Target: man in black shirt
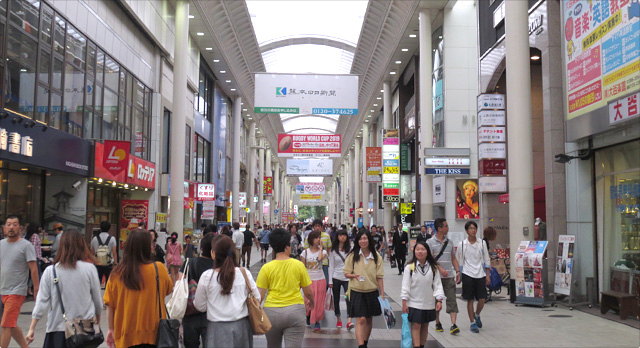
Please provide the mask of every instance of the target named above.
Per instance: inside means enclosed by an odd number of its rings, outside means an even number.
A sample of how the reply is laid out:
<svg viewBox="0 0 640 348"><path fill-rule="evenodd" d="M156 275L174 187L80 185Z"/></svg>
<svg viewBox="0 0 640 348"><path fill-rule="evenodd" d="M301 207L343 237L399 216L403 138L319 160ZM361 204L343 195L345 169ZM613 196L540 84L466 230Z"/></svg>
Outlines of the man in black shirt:
<svg viewBox="0 0 640 348"><path fill-rule="evenodd" d="M393 234L393 243L397 265L399 271L398 275L402 275L405 267L407 248L408 240L408 236L406 232L401 229Z"/></svg>
<svg viewBox="0 0 640 348"><path fill-rule="evenodd" d="M258 240L253 232L249 230L248 225L243 233L244 235L244 241L242 249L242 267L250 267L251 249L253 243L259 251L259 244Z"/></svg>
<svg viewBox="0 0 640 348"><path fill-rule="evenodd" d="M417 237L417 242L418 242L422 241L426 243L427 240L432 237L432 236L427 233L427 229L426 226L423 226L422 225L420 234Z"/></svg>

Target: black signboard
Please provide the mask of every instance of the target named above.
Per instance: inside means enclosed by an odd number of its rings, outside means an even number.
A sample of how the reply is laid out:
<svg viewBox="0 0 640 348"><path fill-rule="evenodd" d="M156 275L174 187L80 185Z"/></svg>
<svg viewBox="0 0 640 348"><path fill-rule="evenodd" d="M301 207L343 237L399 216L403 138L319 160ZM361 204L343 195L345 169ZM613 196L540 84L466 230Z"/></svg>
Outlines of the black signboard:
<svg viewBox="0 0 640 348"><path fill-rule="evenodd" d="M70 134L41 124L24 117L10 113L8 117L4 117L0 112L0 159L18 162L25 164L74 174L82 176L89 176L91 145L89 141Z"/></svg>
<svg viewBox="0 0 640 348"><path fill-rule="evenodd" d="M430 175L469 175L470 173L470 169L468 168L449 168L443 167L441 168L425 168L425 174Z"/></svg>

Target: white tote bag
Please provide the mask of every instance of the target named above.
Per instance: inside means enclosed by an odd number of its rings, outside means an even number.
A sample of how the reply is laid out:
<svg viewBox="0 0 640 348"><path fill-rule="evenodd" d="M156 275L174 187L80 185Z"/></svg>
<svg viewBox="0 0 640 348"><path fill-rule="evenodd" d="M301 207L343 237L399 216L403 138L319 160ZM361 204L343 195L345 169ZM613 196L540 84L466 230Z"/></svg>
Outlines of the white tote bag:
<svg viewBox="0 0 640 348"><path fill-rule="evenodd" d="M189 263L189 259L187 259L185 266L184 272L182 276L174 285L173 292L171 298L167 304L166 308L170 318L175 319L181 319L184 317L187 306L188 298L189 294L188 283Z"/></svg>

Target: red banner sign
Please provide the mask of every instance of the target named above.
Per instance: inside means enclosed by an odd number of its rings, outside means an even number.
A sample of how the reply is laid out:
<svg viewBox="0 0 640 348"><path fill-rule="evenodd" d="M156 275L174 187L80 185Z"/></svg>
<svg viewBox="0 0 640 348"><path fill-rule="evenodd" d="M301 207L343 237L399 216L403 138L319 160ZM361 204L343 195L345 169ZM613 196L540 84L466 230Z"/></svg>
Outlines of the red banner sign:
<svg viewBox="0 0 640 348"><path fill-rule="evenodd" d="M340 157L341 153L341 135L305 135L283 134L278 134L278 156L281 157L307 156L320 157Z"/></svg>
<svg viewBox="0 0 640 348"><path fill-rule="evenodd" d="M122 250L130 232L139 228L146 229L148 222L148 209L149 201L145 200L122 200L121 205L121 210L120 233L119 239L121 243L120 247Z"/></svg>
<svg viewBox="0 0 640 348"><path fill-rule="evenodd" d="M481 176L490 175L506 175L507 168L506 167L506 160L502 159L483 159L479 161L479 173Z"/></svg>
<svg viewBox="0 0 640 348"><path fill-rule="evenodd" d="M397 188L387 188L383 189L383 195L390 195L395 196L399 195L399 189Z"/></svg>
<svg viewBox="0 0 640 348"><path fill-rule="evenodd" d="M197 190L196 197L198 201L214 201L216 200L215 193L215 184L211 183L208 183L204 184L197 184Z"/></svg>
<svg viewBox="0 0 640 348"><path fill-rule="evenodd" d="M144 160L134 156L130 156L129 161L129 167L126 182L132 185L148 188L154 189L156 179L155 164L151 162Z"/></svg>
<svg viewBox="0 0 640 348"><path fill-rule="evenodd" d="M103 155L103 160L102 164L104 168L114 176L124 171L127 167L131 144L129 141L117 141L107 140L104 142Z"/></svg>
<svg viewBox="0 0 640 348"><path fill-rule="evenodd" d="M273 193L273 177L269 177L265 176L263 180L263 194L266 195L272 195Z"/></svg>

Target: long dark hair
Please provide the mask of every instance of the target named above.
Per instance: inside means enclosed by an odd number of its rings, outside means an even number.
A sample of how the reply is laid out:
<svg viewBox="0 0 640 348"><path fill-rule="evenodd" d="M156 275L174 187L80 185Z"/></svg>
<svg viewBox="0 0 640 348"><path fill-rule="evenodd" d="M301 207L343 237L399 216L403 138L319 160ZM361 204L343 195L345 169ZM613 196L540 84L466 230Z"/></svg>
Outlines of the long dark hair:
<svg viewBox="0 0 640 348"><path fill-rule="evenodd" d="M351 250L351 245L349 240L347 231L343 229L340 229L335 235L334 239L332 242L332 249L330 249L334 252L339 252L339 244L340 244L339 240L339 236L342 235L346 236L347 238L343 246L343 247L342 251L346 253L347 255Z"/></svg>
<svg viewBox="0 0 640 348"><path fill-rule="evenodd" d="M231 238L226 235L222 234L214 237L211 243L213 252L215 253L214 263L214 267L219 269L217 280L222 287L221 294L226 295L232 294L231 293L235 277L236 257L235 246Z"/></svg>
<svg viewBox="0 0 640 348"><path fill-rule="evenodd" d="M418 245L422 245L427 251L427 255L426 260L428 264L429 264L431 268L433 273L435 274L436 270L436 262L434 257L432 254L430 249L426 243L426 242L422 241L418 241L414 247L412 260L408 263L413 264L415 264L417 261L415 250ZM415 270L415 265L414 268Z"/></svg>
<svg viewBox="0 0 640 348"><path fill-rule="evenodd" d="M59 248L55 258L54 263L60 263L60 265L66 268L70 268L75 269L77 261L93 262L93 256L88 247L84 237L77 229L69 229L63 233L61 238Z"/></svg>
<svg viewBox="0 0 640 348"><path fill-rule="evenodd" d="M142 279L140 267L153 262L151 254L151 234L145 230L134 230L129 233L124 248L122 261L114 268L113 273L120 278L127 288L133 290L140 290Z"/></svg>
<svg viewBox="0 0 640 348"><path fill-rule="evenodd" d="M352 249L354 263L359 261L360 257L360 253L361 247L360 249L359 241L362 236L366 236L368 240L369 245L368 246L369 251L372 253L374 261L377 265L378 258L378 254L375 248L371 233L367 229L362 228L359 233L355 236L353 251Z"/></svg>
<svg viewBox="0 0 640 348"><path fill-rule="evenodd" d="M26 229L26 233L24 239L25 239L29 242L33 234L37 234L38 232L38 225L34 223L29 223Z"/></svg>

